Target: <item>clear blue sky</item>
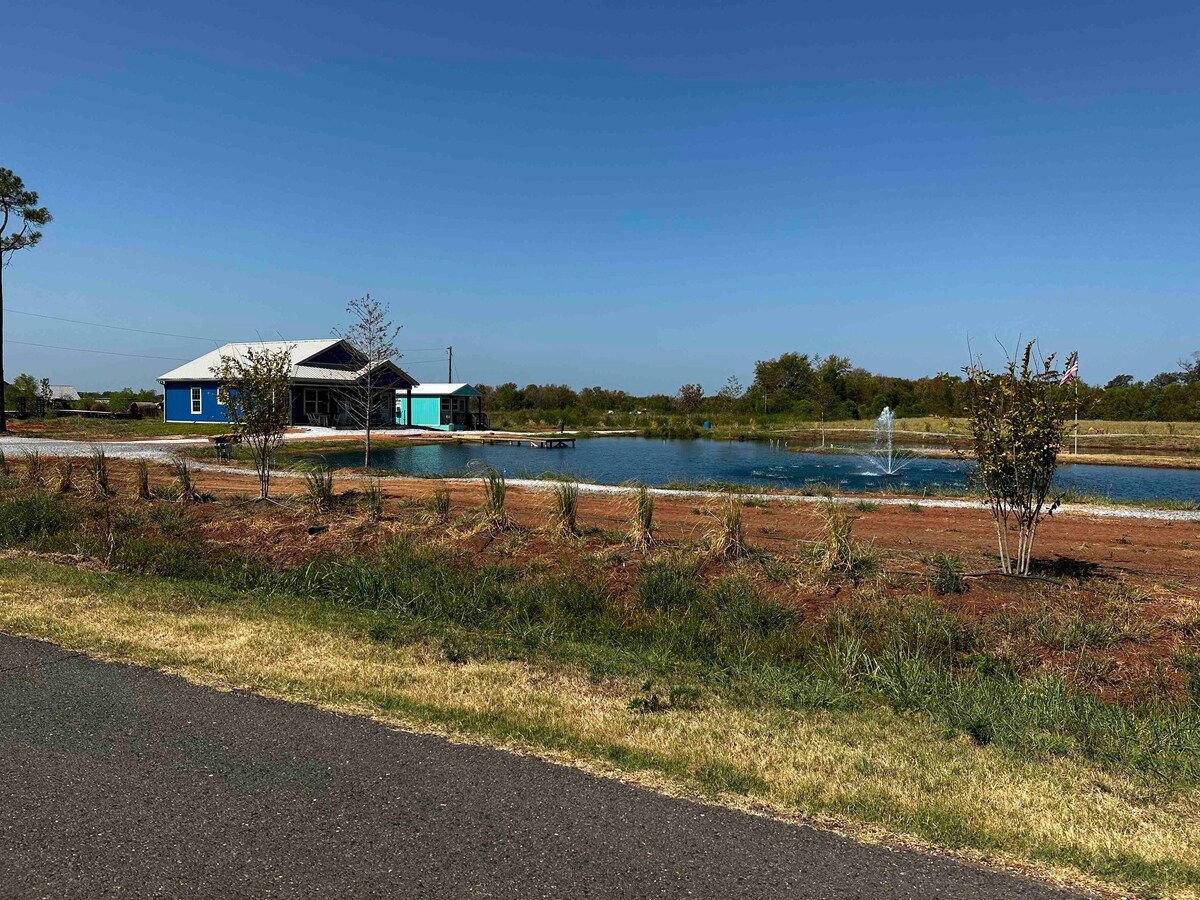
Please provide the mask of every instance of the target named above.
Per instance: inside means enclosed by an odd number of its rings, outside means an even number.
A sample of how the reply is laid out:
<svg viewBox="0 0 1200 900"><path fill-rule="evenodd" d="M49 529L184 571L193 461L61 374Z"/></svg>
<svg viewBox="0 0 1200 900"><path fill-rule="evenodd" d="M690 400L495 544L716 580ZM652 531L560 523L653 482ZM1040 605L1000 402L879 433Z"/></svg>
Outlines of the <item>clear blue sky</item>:
<svg viewBox="0 0 1200 900"><path fill-rule="evenodd" d="M323 337L342 321L345 301L367 292L391 302L407 348L455 346L456 376L473 381L597 383L637 392L668 391L694 380L715 391L730 373L749 383L754 360L789 351L844 354L870 370L913 376L961 367L968 337L995 355L995 339L1040 336L1044 349L1080 349L1085 379L1100 382L1121 371L1148 378L1200 344L1200 8L1194 3L1002 3L590 2L212 2L44 0L6 8L0 103L0 164L20 173L57 216L40 247L19 255L5 274L7 307L222 340ZM146 385L175 363L8 345L6 375L27 371L86 389ZM107 331L8 314L8 339L188 359L212 347L199 341ZM424 350L405 359L418 379L441 380L445 366Z"/></svg>

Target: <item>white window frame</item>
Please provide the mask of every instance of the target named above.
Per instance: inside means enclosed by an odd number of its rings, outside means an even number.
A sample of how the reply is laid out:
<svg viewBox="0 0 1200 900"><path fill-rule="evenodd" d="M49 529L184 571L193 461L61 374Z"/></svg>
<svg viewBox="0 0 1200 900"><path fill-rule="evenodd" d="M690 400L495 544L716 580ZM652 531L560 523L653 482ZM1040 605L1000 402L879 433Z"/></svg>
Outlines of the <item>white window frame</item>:
<svg viewBox="0 0 1200 900"><path fill-rule="evenodd" d="M328 416L330 412L330 396L328 388L312 387L304 387L302 398L302 410L306 417L310 415L323 415Z"/></svg>
<svg viewBox="0 0 1200 900"><path fill-rule="evenodd" d="M203 396L201 387L192 387L190 390L190 406L192 415L201 415L203 411L203 407L202 398Z"/></svg>

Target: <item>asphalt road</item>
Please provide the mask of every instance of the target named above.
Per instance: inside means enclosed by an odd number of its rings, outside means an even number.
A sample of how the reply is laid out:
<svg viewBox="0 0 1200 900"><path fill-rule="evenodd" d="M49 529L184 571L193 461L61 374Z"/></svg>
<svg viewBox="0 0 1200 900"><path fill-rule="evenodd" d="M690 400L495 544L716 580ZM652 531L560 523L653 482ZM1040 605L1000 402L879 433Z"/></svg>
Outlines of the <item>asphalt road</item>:
<svg viewBox="0 0 1200 900"><path fill-rule="evenodd" d="M221 693L146 669L99 662L46 644L0 634L0 898L181 897L259 898L440 897L503 898L661 897L728 898L1061 898L1068 895L1029 881L924 854L863 845L833 834L670 798L533 759L394 730L372 722L240 693Z"/></svg>

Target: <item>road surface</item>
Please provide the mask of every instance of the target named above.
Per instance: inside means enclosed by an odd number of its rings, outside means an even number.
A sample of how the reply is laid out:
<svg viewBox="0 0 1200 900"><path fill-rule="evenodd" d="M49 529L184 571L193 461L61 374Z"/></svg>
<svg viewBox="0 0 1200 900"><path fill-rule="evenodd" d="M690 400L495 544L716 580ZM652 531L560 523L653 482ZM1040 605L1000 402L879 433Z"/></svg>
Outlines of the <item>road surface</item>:
<svg viewBox="0 0 1200 900"><path fill-rule="evenodd" d="M103 663L52 645L0 634L0 898L168 897L273 898L403 897L408 898L873 898L1061 898L1069 895L1033 882L930 855L863 845L837 835L668 797L530 758L399 731L376 723L242 693L222 693L144 668Z"/></svg>

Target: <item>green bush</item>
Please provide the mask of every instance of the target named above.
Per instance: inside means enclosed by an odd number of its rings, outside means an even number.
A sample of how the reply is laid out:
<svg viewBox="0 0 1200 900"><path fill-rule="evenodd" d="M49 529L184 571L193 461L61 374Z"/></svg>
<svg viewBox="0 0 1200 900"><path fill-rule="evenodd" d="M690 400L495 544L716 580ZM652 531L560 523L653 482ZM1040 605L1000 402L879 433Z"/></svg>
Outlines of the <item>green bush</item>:
<svg viewBox="0 0 1200 900"><path fill-rule="evenodd" d="M59 496L39 494L11 497L0 501L0 546L11 546L37 539L54 536L72 529L79 523L79 516L75 508Z"/></svg>

